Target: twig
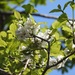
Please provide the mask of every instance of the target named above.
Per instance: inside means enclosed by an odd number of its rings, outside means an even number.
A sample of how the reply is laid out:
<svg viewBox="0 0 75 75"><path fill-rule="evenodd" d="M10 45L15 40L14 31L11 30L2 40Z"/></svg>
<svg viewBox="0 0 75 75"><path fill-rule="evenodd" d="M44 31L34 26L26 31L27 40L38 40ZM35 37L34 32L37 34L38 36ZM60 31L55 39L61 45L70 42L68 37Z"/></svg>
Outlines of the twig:
<svg viewBox="0 0 75 75"><path fill-rule="evenodd" d="M49 61L50 53L50 42L48 42L48 47L47 51L48 55L47 64L42 74L43 75L45 74L48 69L47 69L49 65Z"/></svg>
<svg viewBox="0 0 75 75"><path fill-rule="evenodd" d="M40 39L46 42L50 42L49 41L40 37L36 35L30 34L34 37L35 39L35 37Z"/></svg>
<svg viewBox="0 0 75 75"><path fill-rule="evenodd" d="M0 68L0 75L13 75L9 73L4 71L4 70Z"/></svg>
<svg viewBox="0 0 75 75"><path fill-rule="evenodd" d="M22 75L24 71L25 71L30 60L31 59L28 59L25 65L23 70L18 74L21 75Z"/></svg>

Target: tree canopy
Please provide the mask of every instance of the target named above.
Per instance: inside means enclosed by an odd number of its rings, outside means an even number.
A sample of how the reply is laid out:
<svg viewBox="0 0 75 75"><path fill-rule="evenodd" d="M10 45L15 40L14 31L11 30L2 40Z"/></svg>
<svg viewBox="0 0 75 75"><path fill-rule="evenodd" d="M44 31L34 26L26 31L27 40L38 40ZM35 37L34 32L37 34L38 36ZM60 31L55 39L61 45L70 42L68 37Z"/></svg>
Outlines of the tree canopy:
<svg viewBox="0 0 75 75"><path fill-rule="evenodd" d="M74 16L75 6L75 2L74 0L70 0L65 3L63 7L59 4L58 3L57 9L50 10L49 14L50 13L57 13L61 12L61 15L58 17L49 16L42 14L41 14L37 12L39 11L34 8L38 5L46 5L46 0L29 0L28 4L24 3L28 0L0 0L0 75L46 75L50 72L55 69L63 71L61 72L63 73L68 72L68 68L72 69L75 64L75 21ZM40 16L44 18L44 17L46 18L55 19L55 20L51 25L51 26L46 25L45 22L36 22L34 18L33 19L34 14L36 16ZM72 8L72 19L68 18L68 16L66 12L65 13L65 8L66 10L69 5L71 10ZM24 9L23 11L16 10L17 7L20 7ZM44 25L42 28L42 24L44 24ZM51 0L49 1L53 1L55 0Z"/></svg>

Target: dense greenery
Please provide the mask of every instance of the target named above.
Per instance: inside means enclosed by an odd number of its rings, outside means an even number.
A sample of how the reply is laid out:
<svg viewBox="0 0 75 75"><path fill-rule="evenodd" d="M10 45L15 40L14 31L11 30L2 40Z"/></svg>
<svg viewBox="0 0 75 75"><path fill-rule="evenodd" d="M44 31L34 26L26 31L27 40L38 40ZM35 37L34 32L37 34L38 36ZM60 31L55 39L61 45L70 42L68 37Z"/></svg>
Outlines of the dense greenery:
<svg viewBox="0 0 75 75"><path fill-rule="evenodd" d="M34 8L39 4L42 5L46 5L46 0L29 0L29 3L27 4L22 4L27 0L2 0L0 2L0 75L36 75L46 75L50 72L55 69L60 70L63 72L61 73L68 72L68 68L72 69L71 68L75 65L75 29L75 20L74 18L75 4L74 0L70 0L66 3L65 4L63 8L60 4L58 4L57 9L50 10L50 13L61 12L61 15L54 21L50 27L45 25L45 22L39 22L37 23L32 16L32 15L36 15L38 11ZM65 9L69 6L70 6L72 10L72 19L69 19L67 14L65 11ZM18 11L14 10L19 6L20 6L26 10L24 11ZM44 27L41 27L42 24L44 24ZM15 6L13 7L11 7L11 4ZM34 13L36 14L33 14Z"/></svg>

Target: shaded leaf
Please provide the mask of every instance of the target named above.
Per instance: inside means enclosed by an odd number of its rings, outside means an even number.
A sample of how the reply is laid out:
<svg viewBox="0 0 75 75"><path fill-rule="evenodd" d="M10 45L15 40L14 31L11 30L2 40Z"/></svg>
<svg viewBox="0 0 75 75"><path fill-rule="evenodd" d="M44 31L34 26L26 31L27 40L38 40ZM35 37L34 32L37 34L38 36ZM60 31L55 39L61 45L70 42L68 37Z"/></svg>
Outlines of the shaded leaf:
<svg viewBox="0 0 75 75"><path fill-rule="evenodd" d="M61 14L57 20L60 22L62 22L68 20L67 14L66 13L62 13L64 14Z"/></svg>
<svg viewBox="0 0 75 75"><path fill-rule="evenodd" d="M37 12L37 11L34 7L33 5L29 4L21 6L25 9L26 14L33 13Z"/></svg>
<svg viewBox="0 0 75 75"><path fill-rule="evenodd" d="M75 3L71 2L70 6L71 6L72 9L75 9Z"/></svg>
<svg viewBox="0 0 75 75"><path fill-rule="evenodd" d="M54 9L49 12L50 13L61 12L61 10L59 9Z"/></svg>
<svg viewBox="0 0 75 75"><path fill-rule="evenodd" d="M61 9L61 5L59 3L58 8Z"/></svg>
<svg viewBox="0 0 75 75"><path fill-rule="evenodd" d="M68 1L67 4L66 2L63 8L64 11L65 9L71 2L72 1Z"/></svg>
<svg viewBox="0 0 75 75"><path fill-rule="evenodd" d="M46 0L30 0L30 2L34 4L36 7L38 4L42 5L46 5Z"/></svg>

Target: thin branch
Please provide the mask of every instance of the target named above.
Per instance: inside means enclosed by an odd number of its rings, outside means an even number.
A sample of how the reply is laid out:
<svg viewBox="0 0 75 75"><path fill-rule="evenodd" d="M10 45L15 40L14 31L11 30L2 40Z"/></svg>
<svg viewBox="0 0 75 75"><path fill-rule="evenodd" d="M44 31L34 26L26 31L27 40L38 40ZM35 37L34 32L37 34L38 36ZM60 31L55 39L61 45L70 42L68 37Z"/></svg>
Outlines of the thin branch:
<svg viewBox="0 0 75 75"><path fill-rule="evenodd" d="M48 69L47 69L49 65L49 61L50 53L50 42L48 42L48 50L47 51L48 55L47 64L42 74L43 75L45 74Z"/></svg>
<svg viewBox="0 0 75 75"><path fill-rule="evenodd" d="M38 13L34 13L31 15L36 16L45 18L54 19L58 19L58 17L54 16L47 15L45 14ZM1 11L0 9L0 14L9 15L13 15L15 13L11 11L9 11L5 12L7 11ZM17 11L22 14L26 14L26 12L24 11ZM68 19L71 20L72 22L72 19ZM74 19L74 21L75 21L75 20Z"/></svg>
<svg viewBox="0 0 75 75"><path fill-rule="evenodd" d="M34 37L35 39L35 37L40 39L46 42L50 42L49 41L40 37L36 35L30 34Z"/></svg>
<svg viewBox="0 0 75 75"><path fill-rule="evenodd" d="M55 64L50 66L48 66L47 71L50 67L51 68L58 65L58 64L62 62L67 58L73 55L74 53L75 55L75 50L73 51L68 55Z"/></svg>
<svg viewBox="0 0 75 75"><path fill-rule="evenodd" d="M42 75L44 75L48 69L49 69L56 66L60 63L62 62L67 58L71 56L75 53L75 50L73 51L68 55L56 63L50 66L47 66L43 72Z"/></svg>
<svg viewBox="0 0 75 75"><path fill-rule="evenodd" d="M25 71L30 60L31 59L28 59L25 65L23 70L18 74L21 75L22 75L24 71Z"/></svg>
<svg viewBox="0 0 75 75"><path fill-rule="evenodd" d="M4 70L0 68L0 75L13 75L9 73L4 71Z"/></svg>

